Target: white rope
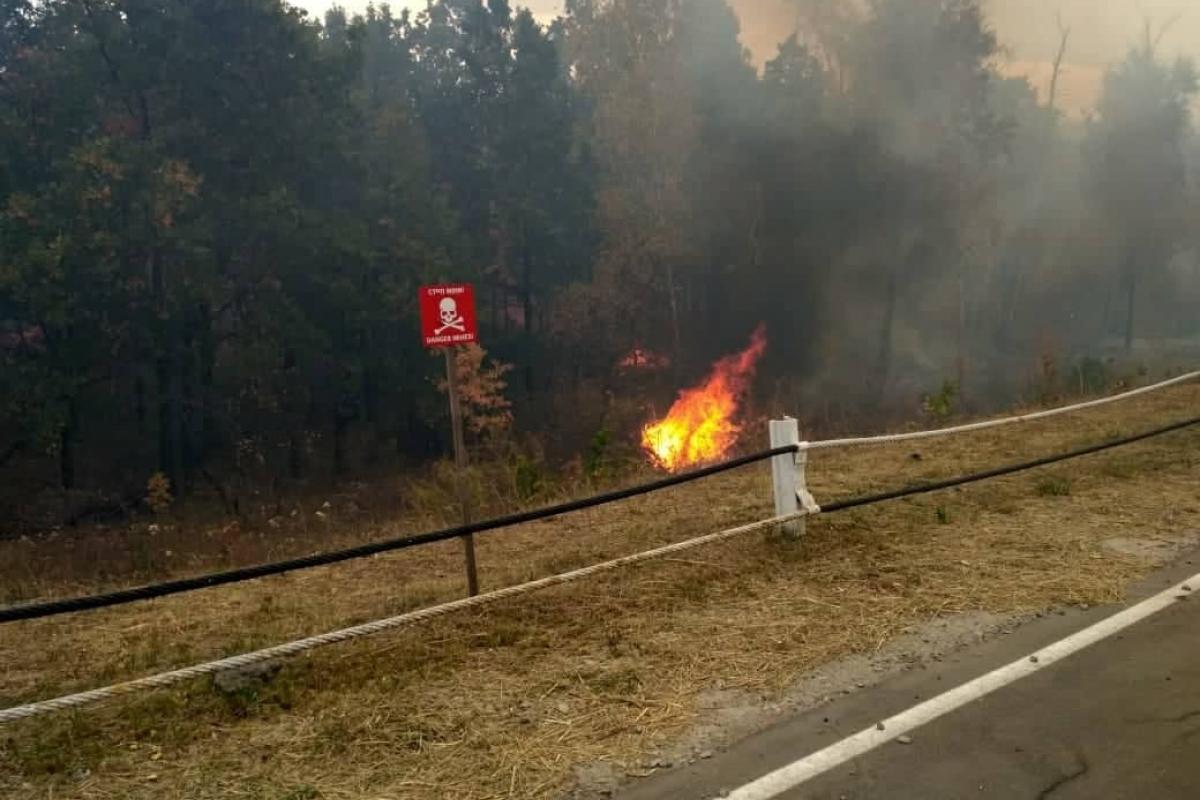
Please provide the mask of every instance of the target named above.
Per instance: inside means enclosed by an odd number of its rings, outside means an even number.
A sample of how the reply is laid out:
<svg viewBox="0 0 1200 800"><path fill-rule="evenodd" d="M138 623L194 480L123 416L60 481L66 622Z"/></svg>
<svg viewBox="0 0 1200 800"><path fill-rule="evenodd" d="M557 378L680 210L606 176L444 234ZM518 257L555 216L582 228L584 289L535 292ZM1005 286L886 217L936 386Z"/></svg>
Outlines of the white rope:
<svg viewBox="0 0 1200 800"><path fill-rule="evenodd" d="M815 450L918 440L987 429L1038 420L1118 402L1200 378L1200 370L1169 380L1112 396L1049 410L928 431L867 437L850 438L802 443L801 447L806 450Z"/></svg>
<svg viewBox="0 0 1200 800"><path fill-rule="evenodd" d="M168 687L200 677L238 669L294 655L314 649L415 624L423 621L567 583L657 558L734 538L802 518L819 510L814 508L735 528L491 592L279 645L253 652L170 671L84 692L0 710L0 724L83 706L115 697ZM1042 419L1117 402L1200 378L1200 371L1117 395L1051 410L941 429L911 433L802 443L802 449L811 450L916 440L986 429Z"/></svg>
<svg viewBox="0 0 1200 800"><path fill-rule="evenodd" d="M759 531L806 516L808 512L801 511L712 534L483 594L307 638L249 653L166 672L84 692L0 710L0 724L87 705L107 699L171 686L203 676L237 669L294 655L317 648L406 626L459 611L491 604L505 599L576 581L587 577Z"/></svg>

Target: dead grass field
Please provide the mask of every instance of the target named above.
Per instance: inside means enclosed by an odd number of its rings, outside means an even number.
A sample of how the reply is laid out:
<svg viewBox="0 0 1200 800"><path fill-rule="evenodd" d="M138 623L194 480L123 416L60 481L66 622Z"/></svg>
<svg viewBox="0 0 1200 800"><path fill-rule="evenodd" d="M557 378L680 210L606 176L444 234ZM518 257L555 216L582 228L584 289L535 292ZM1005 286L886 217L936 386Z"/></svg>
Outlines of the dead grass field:
<svg viewBox="0 0 1200 800"><path fill-rule="evenodd" d="M697 721L699 696L714 689L742 689L773 696L819 665L847 654L877 650L912 624L969 611L1026 612L1063 604L1114 602L1151 565L1104 544L1112 540L1172 540L1200 527L1200 431L1190 430L1107 453L954 491L816 519L800 544L760 534L429 624L320 651L288 662L269 685L227 695L202 680L186 687L0 728L0 796L10 798L544 798L569 788L575 766L603 759L630 770ZM40 699L353 624L459 596L462 582L459 545L447 544L99 612L0 626L0 707ZM479 538L480 570L487 589L762 518L771 510L768 466L762 465L656 495ZM819 502L1024 459L1193 416L1200 407L1200 387L1188 386L1078 415L940 441L814 454L809 473ZM18 553L23 565L44 564L62 542L0 544L0 560ZM25 576L46 595L92 588L73 571L68 578Z"/></svg>

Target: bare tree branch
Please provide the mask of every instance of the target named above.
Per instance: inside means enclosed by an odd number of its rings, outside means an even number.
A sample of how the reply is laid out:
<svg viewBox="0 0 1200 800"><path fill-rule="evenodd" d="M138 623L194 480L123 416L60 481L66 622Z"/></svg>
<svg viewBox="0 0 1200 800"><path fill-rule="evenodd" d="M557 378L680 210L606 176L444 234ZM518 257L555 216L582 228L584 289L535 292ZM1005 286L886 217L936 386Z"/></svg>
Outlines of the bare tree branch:
<svg viewBox="0 0 1200 800"><path fill-rule="evenodd" d="M119 95L122 103L131 116L136 118L137 114L125 92L125 87L119 70L114 60L109 53L106 42L102 36L99 24L94 9L90 0L80 0L80 4L91 28L89 32L96 43L98 52L108 71L111 83Z"/></svg>
<svg viewBox="0 0 1200 800"><path fill-rule="evenodd" d="M1161 27L1158 33L1154 38L1152 52L1154 52L1168 33L1179 23L1182 17L1181 11L1169 18Z"/></svg>
<svg viewBox="0 0 1200 800"><path fill-rule="evenodd" d="M1057 25L1060 38L1059 48L1053 63L1053 69L1049 93L1049 107L1051 111L1056 110L1057 94L1062 65L1066 54L1071 33L1070 27L1064 25L1060 9L1057 19Z"/></svg>
<svg viewBox="0 0 1200 800"><path fill-rule="evenodd" d="M1165 37L1180 21L1183 15L1179 12L1168 18L1160 27L1157 33L1154 32L1153 18L1143 10L1139 10L1143 23L1144 49L1147 55L1153 57Z"/></svg>

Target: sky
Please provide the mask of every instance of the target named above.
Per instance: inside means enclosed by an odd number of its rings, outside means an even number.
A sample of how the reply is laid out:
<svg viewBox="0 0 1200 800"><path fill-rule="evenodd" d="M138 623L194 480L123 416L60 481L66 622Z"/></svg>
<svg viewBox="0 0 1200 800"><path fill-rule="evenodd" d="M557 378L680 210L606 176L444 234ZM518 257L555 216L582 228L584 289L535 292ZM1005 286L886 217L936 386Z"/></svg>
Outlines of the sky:
<svg viewBox="0 0 1200 800"><path fill-rule="evenodd" d="M1064 24L1071 28L1071 41L1061 82L1064 107L1079 112L1093 106L1106 65L1121 57L1142 31L1144 18L1149 18L1155 28L1174 20L1162 42L1164 55L1189 55L1200 59L1200 5L1193 0L984 0L1000 39L1006 48L1005 70L1011 74L1028 76L1041 91L1049 84L1050 65L1058 45L1057 17L1061 14ZM770 55L775 45L788 31L794 19L789 0L730 0L742 19L743 41L759 60ZM551 16L561 10L561 0L517 0L514 5L527 6L540 15ZM330 6L330 0L290 0L318 15ZM425 0L393 0L392 7L425 8ZM348 11L361 11L369 0L340 0Z"/></svg>

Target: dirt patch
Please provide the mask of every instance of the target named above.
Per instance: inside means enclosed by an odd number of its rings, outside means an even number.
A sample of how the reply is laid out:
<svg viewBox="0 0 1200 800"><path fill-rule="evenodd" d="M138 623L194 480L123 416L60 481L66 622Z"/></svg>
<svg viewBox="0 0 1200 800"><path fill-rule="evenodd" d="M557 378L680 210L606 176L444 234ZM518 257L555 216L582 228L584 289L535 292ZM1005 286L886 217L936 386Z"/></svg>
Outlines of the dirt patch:
<svg viewBox="0 0 1200 800"><path fill-rule="evenodd" d="M971 612L907 628L905 633L874 652L857 654L831 662L807 675L779 696L744 691L715 689L703 692L697 697L698 723L681 738L659 753L649 755L633 769L624 772L605 762L576 769L576 785L566 796L572 800L593 800L610 796L631 779L645 777L651 773L710 758L725 748L794 715L872 687L901 672L942 660L957 652L998 635L1011 632L1030 619L1031 615L1000 615L983 612Z"/></svg>
<svg viewBox="0 0 1200 800"><path fill-rule="evenodd" d="M1181 554L1195 549L1200 543L1200 531L1181 532L1177 537L1160 537L1138 538L1126 536L1111 537L1103 542L1104 547L1116 553L1141 559L1155 566L1161 566L1169 563Z"/></svg>

